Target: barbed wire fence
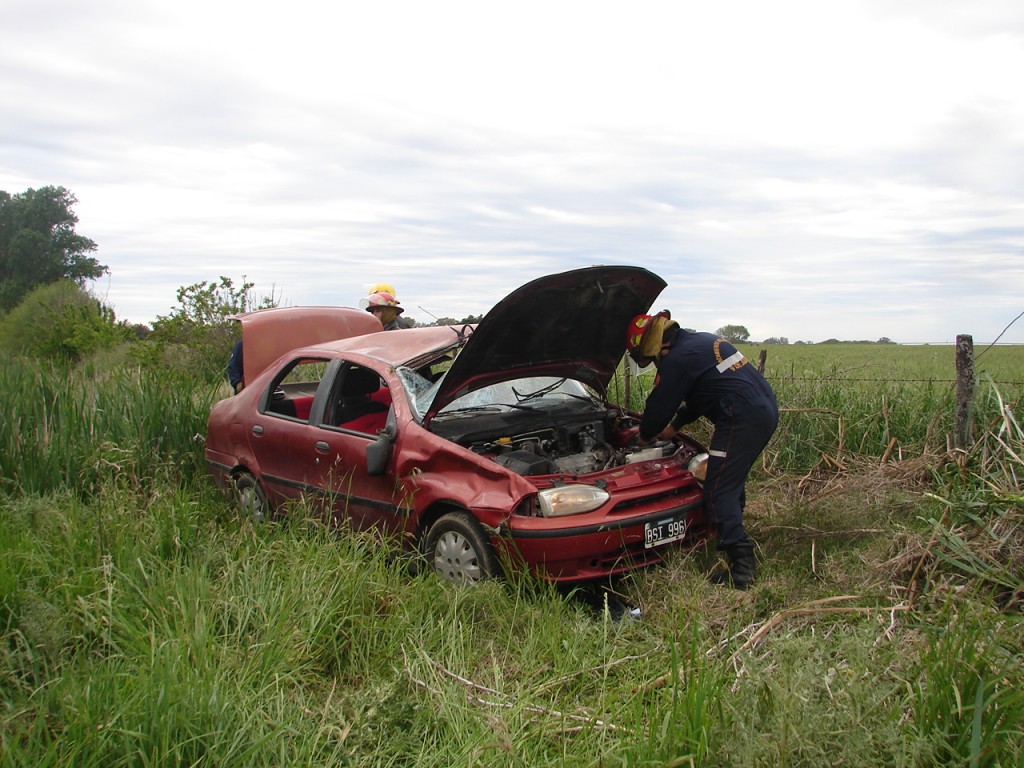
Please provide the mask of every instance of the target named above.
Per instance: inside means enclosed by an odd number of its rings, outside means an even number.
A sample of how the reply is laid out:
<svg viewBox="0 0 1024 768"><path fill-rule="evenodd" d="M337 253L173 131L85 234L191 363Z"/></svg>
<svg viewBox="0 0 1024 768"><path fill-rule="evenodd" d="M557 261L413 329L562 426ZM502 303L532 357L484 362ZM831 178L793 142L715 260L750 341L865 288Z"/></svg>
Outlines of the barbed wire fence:
<svg viewBox="0 0 1024 768"><path fill-rule="evenodd" d="M976 365L976 359L994 347L991 342L975 357L972 336L963 334L958 336L949 376L925 376L884 376L856 374L858 365L843 371L787 373L769 373L770 382L783 394L787 384L808 384L811 392L817 391L817 385L827 384L840 390L845 383L857 386L860 391L876 389L878 412L871 412L870 401L858 396L853 411L846 408L833 389L831 401L796 403L779 402L781 412L795 417L801 414L836 420L828 447L816 441L813 435L824 436L816 426L779 433L794 438L803 448L790 448L786 453L804 456L796 465L803 465L807 448L816 446L821 457L842 457L852 450L858 457L868 445L877 446L863 454L864 458L881 455L881 462L902 461L907 448L916 455L915 445L922 442L925 453L935 449L940 453L965 453L973 444L978 420L987 423L992 406L987 398L981 408L978 386L979 378L995 390L1011 391L1011 397L997 396L1001 411L1018 409L1024 389L1024 381L1006 371L997 379ZM897 390L905 384L915 388L923 385L940 394L929 396L935 410L923 415L924 421L908 420L905 409L897 418L896 396L906 394ZM641 411L653 381L648 377L634 377L636 373L627 364L622 382L626 402ZM757 353L756 367L763 374L773 345L767 345ZM858 432L849 431L856 423ZM880 436L877 424L883 424ZM868 410L861 407L866 401Z"/></svg>

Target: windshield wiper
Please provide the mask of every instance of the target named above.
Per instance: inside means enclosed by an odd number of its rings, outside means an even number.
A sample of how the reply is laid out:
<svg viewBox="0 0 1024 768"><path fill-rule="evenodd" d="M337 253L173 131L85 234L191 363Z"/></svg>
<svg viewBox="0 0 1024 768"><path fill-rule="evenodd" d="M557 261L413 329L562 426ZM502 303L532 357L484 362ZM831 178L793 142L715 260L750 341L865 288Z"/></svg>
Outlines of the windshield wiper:
<svg viewBox="0 0 1024 768"><path fill-rule="evenodd" d="M567 378L561 378L553 383L536 391L524 395L519 392L513 387L511 388L513 393L517 398L519 402L523 402L527 400L538 398L550 393L566 382Z"/></svg>
<svg viewBox="0 0 1024 768"><path fill-rule="evenodd" d="M486 411L491 411L506 408L529 411L536 411L537 409L533 407L514 403L493 403L493 404L473 406L467 406L462 408L450 409L444 409L439 415L458 413L462 413Z"/></svg>

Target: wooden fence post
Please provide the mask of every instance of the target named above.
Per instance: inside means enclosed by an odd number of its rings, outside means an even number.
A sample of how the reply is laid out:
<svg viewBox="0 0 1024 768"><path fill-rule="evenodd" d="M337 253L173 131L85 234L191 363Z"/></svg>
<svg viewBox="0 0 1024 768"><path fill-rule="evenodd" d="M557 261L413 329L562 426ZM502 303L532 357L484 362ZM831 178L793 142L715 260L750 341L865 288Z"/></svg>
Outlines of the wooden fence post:
<svg viewBox="0 0 1024 768"><path fill-rule="evenodd" d="M966 450L973 441L972 407L975 392L976 378L974 367L973 336L964 334L956 336L956 399L954 443L957 448Z"/></svg>
<svg viewBox="0 0 1024 768"><path fill-rule="evenodd" d="M762 374L764 373L765 366L767 354L767 349L761 349L759 355L757 367L758 372Z"/></svg>

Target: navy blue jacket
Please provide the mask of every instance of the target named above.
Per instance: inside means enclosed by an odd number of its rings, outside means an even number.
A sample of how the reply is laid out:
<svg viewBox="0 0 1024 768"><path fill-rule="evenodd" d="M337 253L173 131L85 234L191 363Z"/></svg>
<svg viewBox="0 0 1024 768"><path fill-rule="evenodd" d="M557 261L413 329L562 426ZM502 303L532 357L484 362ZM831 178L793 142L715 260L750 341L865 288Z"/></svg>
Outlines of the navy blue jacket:
<svg viewBox="0 0 1024 768"><path fill-rule="evenodd" d="M731 396L753 403L770 403L772 408L777 408L774 394L769 384L750 362L729 342L712 334L679 329L670 343L668 353L660 359L656 383L647 400L640 427L640 438L651 440L671 422L677 428L704 416L717 426L729 418L722 402Z"/></svg>

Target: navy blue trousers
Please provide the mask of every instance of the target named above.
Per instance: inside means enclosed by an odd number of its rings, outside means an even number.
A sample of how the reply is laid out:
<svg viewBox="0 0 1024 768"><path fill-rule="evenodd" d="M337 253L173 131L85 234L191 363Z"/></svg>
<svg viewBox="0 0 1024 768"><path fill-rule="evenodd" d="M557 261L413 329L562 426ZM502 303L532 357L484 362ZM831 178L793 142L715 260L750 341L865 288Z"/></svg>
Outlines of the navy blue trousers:
<svg viewBox="0 0 1024 768"><path fill-rule="evenodd" d="M745 484L751 468L766 446L778 425L779 412L774 399L762 398L748 400L734 393L722 401L722 415L716 423L709 447L710 454L704 486L706 510L718 533L718 549L727 549L733 545L750 542L742 522L745 503Z"/></svg>

